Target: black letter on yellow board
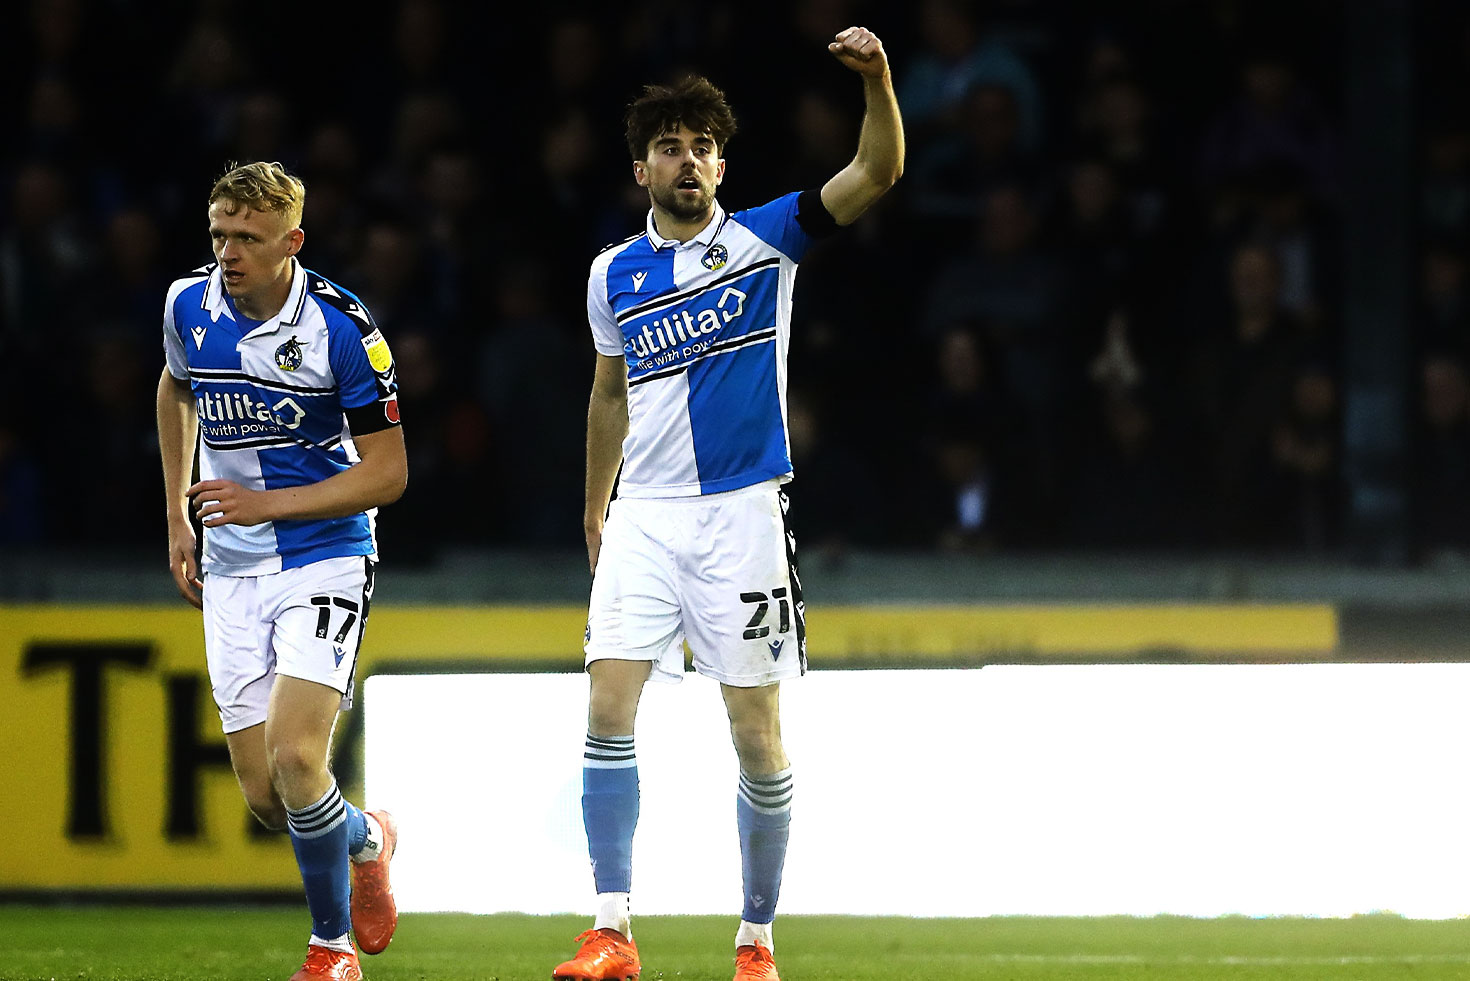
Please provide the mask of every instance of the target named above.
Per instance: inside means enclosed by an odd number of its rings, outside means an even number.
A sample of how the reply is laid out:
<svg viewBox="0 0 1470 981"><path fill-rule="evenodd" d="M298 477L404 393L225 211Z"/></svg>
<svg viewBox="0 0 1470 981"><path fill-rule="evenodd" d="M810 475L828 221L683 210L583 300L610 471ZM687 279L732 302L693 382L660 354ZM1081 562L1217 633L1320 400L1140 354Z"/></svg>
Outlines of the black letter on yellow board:
<svg viewBox="0 0 1470 981"><path fill-rule="evenodd" d="M205 742L198 737L199 729L198 709L201 680L197 674L175 674L167 677L168 733L168 788L166 833L170 839L193 839L200 835L200 771L206 766L221 766L228 771L231 765L228 747L225 742Z"/></svg>
<svg viewBox="0 0 1470 981"><path fill-rule="evenodd" d="M151 645L140 642L79 642L31 643L22 656L21 672L24 677L59 668L70 672L70 787L66 831L70 837L103 837L108 826L105 791L107 772L104 757L104 735L108 730L104 671L109 664L136 669L146 669L151 659Z"/></svg>

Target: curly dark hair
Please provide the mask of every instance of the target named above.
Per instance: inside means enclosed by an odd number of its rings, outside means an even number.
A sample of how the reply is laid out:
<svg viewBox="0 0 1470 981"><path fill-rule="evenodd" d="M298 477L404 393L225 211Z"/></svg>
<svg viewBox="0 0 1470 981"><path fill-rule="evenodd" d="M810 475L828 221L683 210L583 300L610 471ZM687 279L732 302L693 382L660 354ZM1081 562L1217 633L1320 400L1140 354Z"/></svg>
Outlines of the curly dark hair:
<svg viewBox="0 0 1470 981"><path fill-rule="evenodd" d="M710 134L720 154L737 129L736 121L722 91L702 76L689 75L672 85L646 85L642 95L631 103L625 117L627 146L633 160L643 160L647 154L650 142L682 125L696 132Z"/></svg>

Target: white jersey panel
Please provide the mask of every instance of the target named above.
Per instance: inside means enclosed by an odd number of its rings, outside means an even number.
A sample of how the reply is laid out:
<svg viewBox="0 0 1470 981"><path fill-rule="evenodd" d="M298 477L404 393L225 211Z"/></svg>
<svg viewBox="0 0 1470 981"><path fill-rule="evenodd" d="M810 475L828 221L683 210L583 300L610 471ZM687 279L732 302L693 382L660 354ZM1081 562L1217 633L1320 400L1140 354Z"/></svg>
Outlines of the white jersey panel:
<svg viewBox="0 0 1470 981"><path fill-rule="evenodd" d="M636 439L631 425L623 445L624 465L618 493L620 497L670 496L699 495L701 491L689 411L688 375L680 374L649 385L630 387L628 395L629 416L643 421ZM637 476L658 473L660 482L654 486L636 483Z"/></svg>
<svg viewBox="0 0 1470 981"><path fill-rule="evenodd" d="M230 575L257 576L279 572L282 566L273 522L266 522L252 526L224 525L208 527L204 535L202 560L205 571L228 570ZM250 489L266 489L258 454L239 451L233 455L228 472L219 472L216 467L217 455L212 453L201 453L199 460L201 480L228 479Z"/></svg>

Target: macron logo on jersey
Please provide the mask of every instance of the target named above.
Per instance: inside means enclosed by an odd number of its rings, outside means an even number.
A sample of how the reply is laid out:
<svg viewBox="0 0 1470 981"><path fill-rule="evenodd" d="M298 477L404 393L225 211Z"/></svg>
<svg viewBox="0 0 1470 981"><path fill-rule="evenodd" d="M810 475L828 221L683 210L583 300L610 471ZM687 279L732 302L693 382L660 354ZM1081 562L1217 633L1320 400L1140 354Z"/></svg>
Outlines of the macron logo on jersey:
<svg viewBox="0 0 1470 981"><path fill-rule="evenodd" d="M202 350L202 345L207 329L204 325L197 325L190 329L192 336L196 344L196 349Z"/></svg>
<svg viewBox="0 0 1470 981"><path fill-rule="evenodd" d="M641 290L641 287L647 276L647 271L641 271L636 273L632 274L632 279L634 291L637 292Z"/></svg>

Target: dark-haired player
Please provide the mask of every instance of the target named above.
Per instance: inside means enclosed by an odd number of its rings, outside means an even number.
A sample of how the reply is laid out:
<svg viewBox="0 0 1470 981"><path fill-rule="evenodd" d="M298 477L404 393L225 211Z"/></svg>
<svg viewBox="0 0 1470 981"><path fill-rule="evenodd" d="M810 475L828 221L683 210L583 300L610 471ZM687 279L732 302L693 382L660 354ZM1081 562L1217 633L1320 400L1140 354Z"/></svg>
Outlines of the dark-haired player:
<svg viewBox="0 0 1470 981"><path fill-rule="evenodd" d="M601 253L592 264L586 305L598 357L588 419L585 530L593 581L584 653L591 686L584 766L584 816L600 909L574 958L554 969L556 979L632 978L642 970L630 924L631 850L639 799L633 732L637 705L647 679L680 680L686 639L699 672L720 682L740 766L736 804L744 878L744 912L735 940L738 981L775 981L772 925L785 855L793 789L792 772L780 739L778 683L805 672L804 612L782 486L793 476L786 427L786 361L796 266L814 241L857 219L894 184L902 170L905 143L886 56L877 36L856 26L837 34L828 51L863 80L866 109L855 159L819 189L795 192L753 209L728 213L714 200L725 171L724 149L737 127L722 92L702 77L647 89L628 110L626 131L635 180L650 196L646 231Z"/></svg>

